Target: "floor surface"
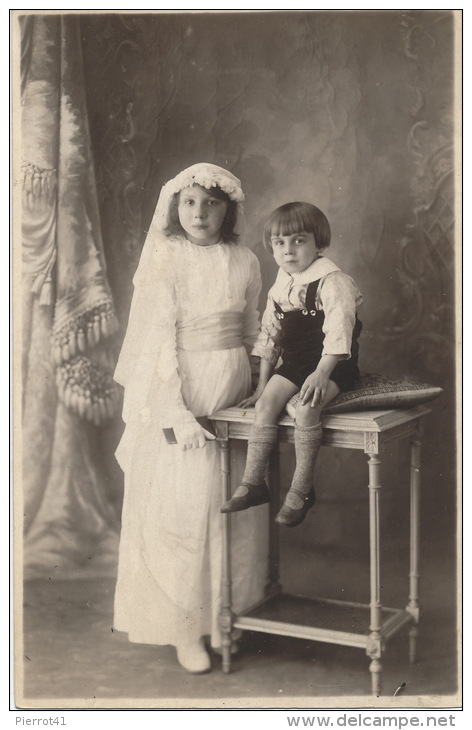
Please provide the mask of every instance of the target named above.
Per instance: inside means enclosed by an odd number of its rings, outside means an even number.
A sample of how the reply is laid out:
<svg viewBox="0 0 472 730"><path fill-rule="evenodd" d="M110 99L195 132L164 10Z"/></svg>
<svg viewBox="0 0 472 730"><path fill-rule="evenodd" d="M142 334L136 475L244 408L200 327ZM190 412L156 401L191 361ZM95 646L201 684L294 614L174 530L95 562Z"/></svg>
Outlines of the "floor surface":
<svg viewBox="0 0 472 730"><path fill-rule="evenodd" d="M352 705L346 698L354 697L367 708L371 704L369 660L361 649L251 632L244 633L231 674L222 674L220 656L212 654L213 671L201 676L187 674L177 663L174 648L129 643L125 634L113 630L113 603L114 579L79 580L39 580L26 582L24 589L23 663L20 656L16 662L19 677L17 703L19 707L87 706L118 707L202 706L228 708L239 706L271 707L288 706L318 707L330 705L329 697L341 707ZM447 560L437 560L424 571L422 609L417 664L409 665L407 629L389 641L383 658L382 695L389 700L402 684L396 698L404 708L425 705L451 706L450 698L458 693L458 646L456 628L454 573ZM355 567L341 560L347 592L358 584ZM395 595L395 584L390 584L388 599ZM334 567L327 564L327 575L333 576ZM399 585L403 591L405 579L403 575Z"/></svg>

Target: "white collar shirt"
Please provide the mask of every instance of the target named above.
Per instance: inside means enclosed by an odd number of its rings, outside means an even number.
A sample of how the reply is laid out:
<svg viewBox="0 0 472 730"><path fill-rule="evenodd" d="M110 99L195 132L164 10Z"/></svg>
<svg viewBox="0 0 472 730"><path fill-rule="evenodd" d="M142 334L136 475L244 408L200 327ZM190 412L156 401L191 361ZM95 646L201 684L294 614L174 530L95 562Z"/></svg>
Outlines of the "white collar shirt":
<svg viewBox="0 0 472 730"><path fill-rule="evenodd" d="M324 256L320 256L311 265L301 272L288 274L280 268L275 282L268 294L267 306L262 318L261 332L251 354L268 360L275 366L280 355L280 350L274 342L280 327L280 322L275 316L275 301L284 312L305 308L306 294L309 283L319 281L315 305L317 310L323 311L325 318L323 326L324 340L322 353L338 355L340 359L348 359L350 355L353 328L355 324L357 307L362 303L362 296L351 277L343 273L338 266Z"/></svg>

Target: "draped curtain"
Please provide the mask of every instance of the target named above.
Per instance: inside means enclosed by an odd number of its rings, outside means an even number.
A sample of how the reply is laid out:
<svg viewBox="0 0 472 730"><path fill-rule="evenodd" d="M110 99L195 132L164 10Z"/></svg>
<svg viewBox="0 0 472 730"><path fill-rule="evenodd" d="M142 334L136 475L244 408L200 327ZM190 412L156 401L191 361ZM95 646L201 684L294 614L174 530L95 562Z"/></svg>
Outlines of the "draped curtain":
<svg viewBox="0 0 472 730"><path fill-rule="evenodd" d="M99 217L83 77L79 17L55 15L24 16L20 19L22 107L21 134L22 222L22 406L23 410L22 431L22 510L25 536L24 563L27 577L59 575L66 578L86 570L88 575L111 571L114 566L119 525L119 519L107 492L106 479L97 450L98 429L106 429L117 410L119 397L112 378L114 359L110 346L118 326L107 277Z"/></svg>

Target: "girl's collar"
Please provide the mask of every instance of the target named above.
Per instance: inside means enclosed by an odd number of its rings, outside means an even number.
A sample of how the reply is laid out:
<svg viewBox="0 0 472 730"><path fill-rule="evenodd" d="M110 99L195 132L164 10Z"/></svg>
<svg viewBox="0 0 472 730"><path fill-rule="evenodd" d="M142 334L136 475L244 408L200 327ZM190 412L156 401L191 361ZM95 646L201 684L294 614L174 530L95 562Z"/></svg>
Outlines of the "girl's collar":
<svg viewBox="0 0 472 730"><path fill-rule="evenodd" d="M224 245L224 242L221 240L216 243L208 245L200 245L193 242L184 236L182 236L183 240L190 245L196 248L201 249L210 249L218 247Z"/></svg>

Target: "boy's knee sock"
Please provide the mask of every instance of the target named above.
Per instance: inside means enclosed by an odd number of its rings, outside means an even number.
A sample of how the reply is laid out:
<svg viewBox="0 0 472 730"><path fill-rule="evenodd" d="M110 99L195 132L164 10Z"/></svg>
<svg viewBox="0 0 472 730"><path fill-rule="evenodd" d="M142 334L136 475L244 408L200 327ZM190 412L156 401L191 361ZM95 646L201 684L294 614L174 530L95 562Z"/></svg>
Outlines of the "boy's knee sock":
<svg viewBox="0 0 472 730"><path fill-rule="evenodd" d="M242 483L255 486L260 485L264 480L266 467L271 453L277 440L278 430L278 425L258 425L254 424L248 439L248 444L246 464L244 474L242 478Z"/></svg>
<svg viewBox="0 0 472 730"><path fill-rule="evenodd" d="M313 479L314 467L322 440L322 430L321 423L315 424L317 425L306 427L296 425L294 434L295 446L296 466L291 485L290 490L303 497L307 496L313 486Z"/></svg>

